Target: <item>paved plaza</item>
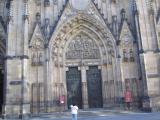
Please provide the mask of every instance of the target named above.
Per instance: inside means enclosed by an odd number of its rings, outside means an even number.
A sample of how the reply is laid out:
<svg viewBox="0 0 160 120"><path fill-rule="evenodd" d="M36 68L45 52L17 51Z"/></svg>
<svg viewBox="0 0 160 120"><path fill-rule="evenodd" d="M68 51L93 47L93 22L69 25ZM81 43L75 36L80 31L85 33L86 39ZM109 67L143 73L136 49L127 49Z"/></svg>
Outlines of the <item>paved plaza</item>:
<svg viewBox="0 0 160 120"><path fill-rule="evenodd" d="M95 110L81 111L80 109L78 116L78 120L160 120L160 112L148 113L140 112L142 111L136 112L127 111L113 110ZM70 111L65 111L67 112L58 113L42 114L32 115L31 118L26 118L22 120L71 120L71 116ZM7 120L19 120L17 119L4 119ZM2 119L0 118L0 120L4 120Z"/></svg>
<svg viewBox="0 0 160 120"><path fill-rule="evenodd" d="M118 111L101 110L95 110L91 111L80 111L78 116L78 120L160 120L160 114L159 112L151 113L136 112L124 111L120 111L116 110ZM69 111L67 112L60 113L48 114L43 114L42 116L42 114L37 117L36 116L32 116L31 120L71 120L71 116Z"/></svg>

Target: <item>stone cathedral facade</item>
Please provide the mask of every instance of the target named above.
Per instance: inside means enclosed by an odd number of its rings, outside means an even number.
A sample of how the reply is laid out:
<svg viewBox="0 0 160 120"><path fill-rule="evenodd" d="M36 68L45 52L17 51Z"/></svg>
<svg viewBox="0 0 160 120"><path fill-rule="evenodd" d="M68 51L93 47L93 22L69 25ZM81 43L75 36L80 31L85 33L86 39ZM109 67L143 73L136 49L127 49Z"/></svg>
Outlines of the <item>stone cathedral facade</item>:
<svg viewBox="0 0 160 120"><path fill-rule="evenodd" d="M92 108L108 108L123 109L122 106L124 97L124 93L128 87L132 91L133 99L132 105L133 109L140 109L156 111L160 109L160 0L1 0L0 3L0 76L1 94L1 108L2 114L25 114L36 113L53 112L60 109L60 99L63 99L63 103L64 109L68 109L69 104L76 103L81 109Z"/></svg>

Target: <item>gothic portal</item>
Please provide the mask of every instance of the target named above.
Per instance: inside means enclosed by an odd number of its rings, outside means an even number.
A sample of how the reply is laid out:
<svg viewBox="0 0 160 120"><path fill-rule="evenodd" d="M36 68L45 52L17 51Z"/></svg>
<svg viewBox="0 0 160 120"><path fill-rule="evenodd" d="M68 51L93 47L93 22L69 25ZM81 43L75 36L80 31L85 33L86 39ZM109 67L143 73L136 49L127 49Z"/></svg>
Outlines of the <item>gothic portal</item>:
<svg viewBox="0 0 160 120"><path fill-rule="evenodd" d="M0 3L0 88L0 97L3 97L3 101L0 101L2 114L16 114L14 115L50 112L60 111L62 104L65 111L73 103L77 104L81 109L94 108L108 108L123 109L124 99L124 94L127 88L129 88L133 96L132 108L152 111L156 111L160 109L160 73L159 69L160 35L160 4L159 0L1 0Z"/></svg>

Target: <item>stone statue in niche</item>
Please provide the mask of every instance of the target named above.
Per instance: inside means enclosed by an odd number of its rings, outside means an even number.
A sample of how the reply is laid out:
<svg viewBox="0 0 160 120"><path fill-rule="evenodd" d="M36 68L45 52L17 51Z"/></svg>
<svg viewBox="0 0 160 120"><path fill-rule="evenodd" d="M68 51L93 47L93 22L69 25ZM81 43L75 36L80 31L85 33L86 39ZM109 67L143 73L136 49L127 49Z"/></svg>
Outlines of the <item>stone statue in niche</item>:
<svg viewBox="0 0 160 120"><path fill-rule="evenodd" d="M66 59L100 59L100 54L99 49L95 42L92 39L85 35L81 35L81 37L76 37L69 43L68 48L66 54Z"/></svg>
<svg viewBox="0 0 160 120"><path fill-rule="evenodd" d="M134 54L132 49L130 49L130 61L133 62L134 62Z"/></svg>
<svg viewBox="0 0 160 120"><path fill-rule="evenodd" d="M123 49L123 61L126 62L128 61L128 58L126 49Z"/></svg>
<svg viewBox="0 0 160 120"><path fill-rule="evenodd" d="M44 30L44 34L47 40L48 38L49 40L50 34L50 21L47 17L45 20Z"/></svg>
<svg viewBox="0 0 160 120"><path fill-rule="evenodd" d="M41 20L41 16L39 12L37 12L36 15L36 20L39 24Z"/></svg>
<svg viewBox="0 0 160 120"><path fill-rule="evenodd" d="M32 56L31 60L32 64L32 66L35 66L37 62L37 59L35 53L33 53Z"/></svg>
<svg viewBox="0 0 160 120"><path fill-rule="evenodd" d="M38 55L39 59L39 61L38 61L40 66L41 64L42 66L43 62L42 53L39 53L39 57Z"/></svg>
<svg viewBox="0 0 160 120"><path fill-rule="evenodd" d="M108 64L111 65L112 65L112 55L110 53L108 56Z"/></svg>
<svg viewBox="0 0 160 120"><path fill-rule="evenodd" d="M131 43L131 39L129 35L127 34L125 34L123 38L124 40L123 44L125 45L123 46L127 46Z"/></svg>
<svg viewBox="0 0 160 120"><path fill-rule="evenodd" d="M32 46L33 48L38 50L39 49L43 49L44 48L44 44L42 40L38 38L39 39L34 40L34 43L33 41ZM37 35L38 35L38 34L37 33Z"/></svg>
<svg viewBox="0 0 160 120"><path fill-rule="evenodd" d="M32 66L39 66L43 65L43 56L41 52L39 54L38 52L38 51L32 54L31 62Z"/></svg>

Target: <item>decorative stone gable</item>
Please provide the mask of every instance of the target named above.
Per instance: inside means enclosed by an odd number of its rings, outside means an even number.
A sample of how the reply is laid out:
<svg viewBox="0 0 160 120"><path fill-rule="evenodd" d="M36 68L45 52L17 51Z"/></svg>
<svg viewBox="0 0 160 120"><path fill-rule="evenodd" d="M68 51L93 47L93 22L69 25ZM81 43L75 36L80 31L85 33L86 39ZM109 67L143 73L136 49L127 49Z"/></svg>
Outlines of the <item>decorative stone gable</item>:
<svg viewBox="0 0 160 120"><path fill-rule="evenodd" d="M30 56L31 60L31 64L32 66L36 66L43 65L44 59L44 51L45 45L44 38L42 34L41 30L39 26L39 24L37 24L35 28L34 32L29 44L30 44L30 48L31 52Z"/></svg>
<svg viewBox="0 0 160 120"><path fill-rule="evenodd" d="M60 19L57 24L56 28L59 29L60 26L61 28L61 25L69 21L71 21L71 19L72 19L76 16L78 17L79 15L80 18L84 16L85 17L90 16L94 18L97 22L99 22L105 26L105 23L102 17L97 9L93 3L93 2L86 1L85 4L87 4L87 8L83 10L83 9L81 10L75 9L76 5L75 7L73 3L77 0L73 1L75 0L71 1L73 0L69 1L66 5L66 7L65 7Z"/></svg>
<svg viewBox="0 0 160 120"><path fill-rule="evenodd" d="M124 20L124 23L123 21L122 26L120 32L120 40L121 44L120 42L121 46L127 47L128 45L128 47L133 44L134 40L133 34L132 33L126 20Z"/></svg>
<svg viewBox="0 0 160 120"><path fill-rule="evenodd" d="M126 20L124 18L124 22L123 20L120 34L120 51L123 63L124 62L134 62L135 58L136 46L134 46L134 38L132 33L130 29L129 30L129 25L128 25Z"/></svg>
<svg viewBox="0 0 160 120"><path fill-rule="evenodd" d="M38 24L36 24L32 37L29 43L30 48L31 47L40 48L44 48L44 38L42 32L40 28L40 25ZM43 43L43 44L42 45L42 43Z"/></svg>

